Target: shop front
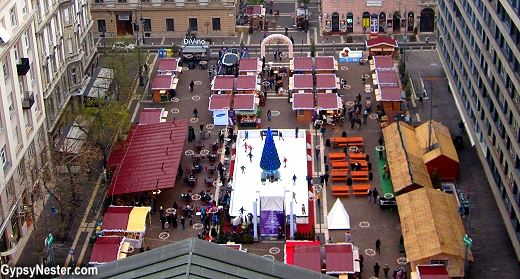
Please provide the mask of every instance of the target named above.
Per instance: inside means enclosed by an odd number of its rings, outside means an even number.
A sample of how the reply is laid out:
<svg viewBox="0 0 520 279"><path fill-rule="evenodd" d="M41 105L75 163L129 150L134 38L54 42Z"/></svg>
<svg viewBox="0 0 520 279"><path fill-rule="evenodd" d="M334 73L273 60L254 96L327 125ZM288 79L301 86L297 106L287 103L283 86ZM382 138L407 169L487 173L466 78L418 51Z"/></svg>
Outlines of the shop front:
<svg viewBox="0 0 520 279"><path fill-rule="evenodd" d="M294 112L295 110L296 118L298 123L311 123L312 119L313 111L315 111L314 100L314 94L310 93L294 93L292 100L292 108Z"/></svg>
<svg viewBox="0 0 520 279"><path fill-rule="evenodd" d="M213 125L220 125L227 126L229 122L229 118L228 116L231 105L231 95L223 94L215 94L210 96L209 102L209 106L208 110L212 112L213 116Z"/></svg>
<svg viewBox="0 0 520 279"><path fill-rule="evenodd" d="M233 108L235 115L236 119L236 123L241 127L250 127L254 128L260 125L259 120L261 120L257 117L258 109L258 98L256 98L254 94L243 94L239 95L235 95L233 99Z"/></svg>
<svg viewBox="0 0 520 279"><path fill-rule="evenodd" d="M165 102L176 96L176 88L179 80L173 75L157 75L153 80L151 87L153 99L155 103Z"/></svg>
<svg viewBox="0 0 520 279"><path fill-rule="evenodd" d="M102 225L102 232L103 236L120 236L125 237L132 247L136 248L140 248L143 246L145 231L146 233L146 220L151 207L114 206L110 206L105 213Z"/></svg>

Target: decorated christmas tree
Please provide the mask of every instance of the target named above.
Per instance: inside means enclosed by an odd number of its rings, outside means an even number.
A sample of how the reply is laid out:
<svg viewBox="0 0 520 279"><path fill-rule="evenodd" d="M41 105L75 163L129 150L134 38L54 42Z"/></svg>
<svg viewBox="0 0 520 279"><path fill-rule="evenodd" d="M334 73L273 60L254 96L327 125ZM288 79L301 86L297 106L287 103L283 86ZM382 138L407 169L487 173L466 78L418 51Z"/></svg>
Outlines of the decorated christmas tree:
<svg viewBox="0 0 520 279"><path fill-rule="evenodd" d="M276 147L274 141L272 133L269 126L267 130L265 137L265 141L264 146L262 151L262 155L260 163L260 167L267 173L278 170L280 168L281 164Z"/></svg>

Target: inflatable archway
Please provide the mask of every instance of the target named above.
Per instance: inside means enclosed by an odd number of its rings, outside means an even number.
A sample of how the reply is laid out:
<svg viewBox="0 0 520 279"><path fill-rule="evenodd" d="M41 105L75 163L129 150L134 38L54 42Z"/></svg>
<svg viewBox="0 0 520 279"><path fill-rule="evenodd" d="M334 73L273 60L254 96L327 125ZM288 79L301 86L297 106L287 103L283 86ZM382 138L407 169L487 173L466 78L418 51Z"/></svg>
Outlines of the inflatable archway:
<svg viewBox="0 0 520 279"><path fill-rule="evenodd" d="M288 47L288 58L292 59L293 57L293 44L289 38L283 35L279 34L274 34L266 37L261 43L261 57L265 57L266 56L265 49L266 44L270 43L272 41L276 41L280 40L286 43Z"/></svg>

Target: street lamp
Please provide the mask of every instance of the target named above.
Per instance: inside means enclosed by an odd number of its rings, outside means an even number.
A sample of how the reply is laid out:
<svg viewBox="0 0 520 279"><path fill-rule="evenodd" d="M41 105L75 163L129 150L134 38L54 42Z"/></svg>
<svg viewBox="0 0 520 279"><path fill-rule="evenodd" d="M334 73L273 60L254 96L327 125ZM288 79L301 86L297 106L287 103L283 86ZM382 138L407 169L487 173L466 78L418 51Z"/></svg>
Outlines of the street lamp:
<svg viewBox="0 0 520 279"><path fill-rule="evenodd" d="M367 26L363 26L363 30L364 44L364 51L366 51L366 38L365 34L367 29Z"/></svg>
<svg viewBox="0 0 520 279"><path fill-rule="evenodd" d="M53 268L55 265L53 249L52 243L54 239L53 235L49 233L49 230L47 218L47 213L44 194L42 194L43 198L42 199L43 201L44 219L46 230L47 237L45 240L45 246L48 247L49 251L50 263ZM50 211L50 215L55 215L59 212L58 211L53 204ZM53 191L49 191L49 196L54 197Z"/></svg>
<svg viewBox="0 0 520 279"><path fill-rule="evenodd" d="M139 86L144 86L144 80L142 71L141 56L141 51L139 39L139 25L137 19L137 15L136 18L134 22L134 29L136 32L136 37L138 52L138 64L139 68L138 72L139 76ZM138 8L141 9L141 13L142 13L142 9L141 5L138 5ZM144 42L144 29L143 31L143 44ZM142 21L144 22L144 18L143 20L141 16ZM144 28L144 23L143 25Z"/></svg>

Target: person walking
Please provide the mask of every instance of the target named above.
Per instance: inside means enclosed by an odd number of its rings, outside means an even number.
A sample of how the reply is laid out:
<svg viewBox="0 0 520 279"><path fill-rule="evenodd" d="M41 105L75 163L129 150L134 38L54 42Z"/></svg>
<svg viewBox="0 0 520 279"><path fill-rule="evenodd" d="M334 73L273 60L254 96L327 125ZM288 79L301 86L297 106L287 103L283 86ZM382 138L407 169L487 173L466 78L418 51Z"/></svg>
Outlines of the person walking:
<svg viewBox="0 0 520 279"><path fill-rule="evenodd" d="M245 174L245 171L246 167L244 166L239 167L241 168L242 172L242 174Z"/></svg>
<svg viewBox="0 0 520 279"><path fill-rule="evenodd" d="M380 148L378 149L379 159L382 160L383 160L383 153L384 153L382 148ZM382 147L381 145L380 147Z"/></svg>
<svg viewBox="0 0 520 279"><path fill-rule="evenodd" d="M378 263L376 262L373 268L374 270L375 277L379 277L379 275L380 267Z"/></svg>
<svg viewBox="0 0 520 279"><path fill-rule="evenodd" d="M267 113L268 121L271 121L271 117L272 115L271 110L268 110Z"/></svg>
<svg viewBox="0 0 520 279"><path fill-rule="evenodd" d="M163 215L161 215L160 217L160 221L162 226L163 231L165 229L166 219L167 218Z"/></svg>
<svg viewBox="0 0 520 279"><path fill-rule="evenodd" d="M160 217L163 216L164 216L164 212L165 212L162 205L161 207L160 205L159 213L160 211Z"/></svg>
<svg viewBox="0 0 520 279"><path fill-rule="evenodd" d="M198 114L198 111L196 107L195 107L193 111L193 114L194 118L197 118Z"/></svg>
<svg viewBox="0 0 520 279"><path fill-rule="evenodd" d="M328 185L329 176L331 176L326 172L323 176L325 184L326 185Z"/></svg>
<svg viewBox="0 0 520 279"><path fill-rule="evenodd" d="M251 164L252 162L252 157L254 157L251 151L250 151L247 156L249 157L250 161Z"/></svg>
<svg viewBox="0 0 520 279"><path fill-rule="evenodd" d="M383 270L385 277L385 279L389 278L388 277L388 275L390 268L388 266L388 264L385 264L385 268L384 266Z"/></svg>
<svg viewBox="0 0 520 279"><path fill-rule="evenodd" d="M185 220L184 216L181 216L180 221L182 228L182 230L185 230Z"/></svg>
<svg viewBox="0 0 520 279"><path fill-rule="evenodd" d="M274 58L274 60L277 61L278 54L276 50L273 52Z"/></svg>
<svg viewBox="0 0 520 279"><path fill-rule="evenodd" d="M295 129L295 138L299 138L298 137L299 128L297 126Z"/></svg>
<svg viewBox="0 0 520 279"><path fill-rule="evenodd" d="M245 140L248 140L248 131L245 131Z"/></svg>
<svg viewBox="0 0 520 279"><path fill-rule="evenodd" d="M297 178L295 174L294 174L292 178L293 182L294 185L295 183Z"/></svg>
<svg viewBox="0 0 520 279"><path fill-rule="evenodd" d="M306 209L304 204L302 204L302 215L306 215Z"/></svg>
<svg viewBox="0 0 520 279"><path fill-rule="evenodd" d="M286 168L286 165L287 159L285 156L283 160L284 164L284 168Z"/></svg>
<svg viewBox="0 0 520 279"><path fill-rule="evenodd" d="M279 131L279 141L280 139L284 141L284 139L281 131Z"/></svg>
<svg viewBox="0 0 520 279"><path fill-rule="evenodd" d="M425 44L428 45L429 45L429 38L427 35L425 39Z"/></svg>
<svg viewBox="0 0 520 279"><path fill-rule="evenodd" d="M363 120L363 124L366 124L367 122L368 114L369 113L365 110L362 116Z"/></svg>
<svg viewBox="0 0 520 279"><path fill-rule="evenodd" d="M381 242L379 238L377 238L375 244L376 248L376 252L379 252L379 254L381 253L380 246L381 246Z"/></svg>
<svg viewBox="0 0 520 279"><path fill-rule="evenodd" d="M294 40L292 36L290 36L290 40L294 46Z"/></svg>
<svg viewBox="0 0 520 279"><path fill-rule="evenodd" d="M360 272L362 272L363 266L363 264L364 258L362 254L359 254L359 260L360 268Z"/></svg>
<svg viewBox="0 0 520 279"><path fill-rule="evenodd" d="M372 192L372 194L374 199L374 203L376 203L379 195L377 190L374 186L374 188Z"/></svg>
<svg viewBox="0 0 520 279"><path fill-rule="evenodd" d="M188 218L190 226L194 225L193 224L193 215L190 211L190 213L188 213Z"/></svg>
<svg viewBox="0 0 520 279"><path fill-rule="evenodd" d="M367 203L370 203L372 195L372 192L370 188L369 190L368 188L367 193L368 198Z"/></svg>
<svg viewBox="0 0 520 279"><path fill-rule="evenodd" d="M358 130L360 130L362 123L361 118L357 117L356 118L356 122L358 126Z"/></svg>
<svg viewBox="0 0 520 279"><path fill-rule="evenodd" d="M356 117L352 117L350 120L351 124L351 130L353 130L356 123Z"/></svg>
<svg viewBox="0 0 520 279"><path fill-rule="evenodd" d="M322 135L322 137L323 139L326 132L326 128L324 127L323 126L320 130L320 131Z"/></svg>
<svg viewBox="0 0 520 279"><path fill-rule="evenodd" d="M284 29L285 30L285 34L284 34L287 38L288 36L288 28L286 25Z"/></svg>
<svg viewBox="0 0 520 279"><path fill-rule="evenodd" d="M389 177L389 170L388 165L385 164L382 170L383 172L383 179L385 179Z"/></svg>

